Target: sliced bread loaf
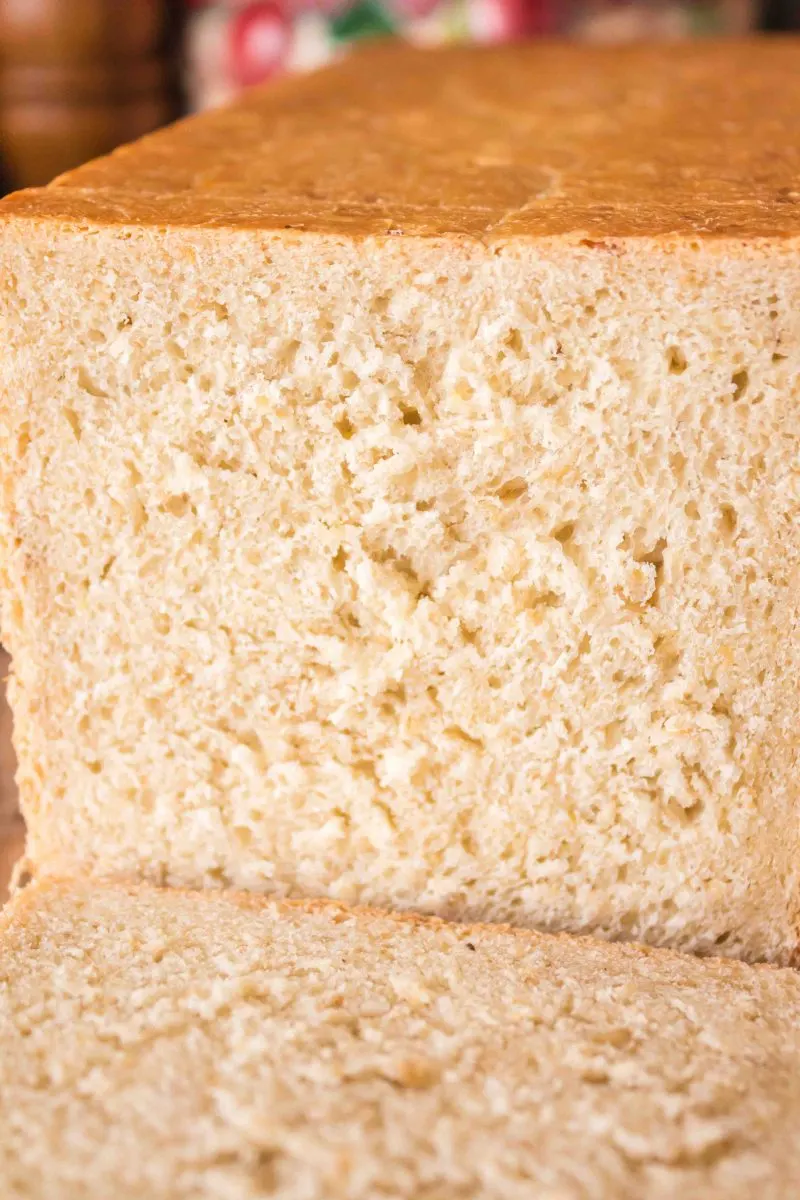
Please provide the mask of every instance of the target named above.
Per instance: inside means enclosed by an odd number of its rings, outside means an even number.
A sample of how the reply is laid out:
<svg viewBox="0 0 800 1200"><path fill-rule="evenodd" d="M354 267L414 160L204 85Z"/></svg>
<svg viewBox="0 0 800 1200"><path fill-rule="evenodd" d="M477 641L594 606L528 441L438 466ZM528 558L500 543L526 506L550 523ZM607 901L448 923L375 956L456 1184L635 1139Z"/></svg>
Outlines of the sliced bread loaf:
<svg viewBox="0 0 800 1200"><path fill-rule="evenodd" d="M788 962L798 945L800 848L798 733L800 562L800 208L796 197L800 51L794 41L612 50L542 46L436 52L381 51L247 97L235 107L187 122L0 206L0 432L3 629L13 648L17 746L32 858L41 867L334 896L469 918L494 918Z"/></svg>
<svg viewBox="0 0 800 1200"><path fill-rule="evenodd" d="M340 1200L717 1200L795 1200L800 1172L800 982L795 972L500 928L448 925L437 921L211 892L195 895L143 887L72 885L52 880L18 894L0 924L0 1169L3 1200Z"/></svg>

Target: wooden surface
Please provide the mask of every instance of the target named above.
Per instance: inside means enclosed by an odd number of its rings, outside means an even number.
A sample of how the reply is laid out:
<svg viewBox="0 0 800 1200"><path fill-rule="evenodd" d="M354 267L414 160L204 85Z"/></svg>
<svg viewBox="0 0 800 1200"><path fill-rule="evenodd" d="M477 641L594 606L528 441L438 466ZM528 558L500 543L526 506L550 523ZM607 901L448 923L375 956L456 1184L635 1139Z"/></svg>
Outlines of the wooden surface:
<svg viewBox="0 0 800 1200"><path fill-rule="evenodd" d="M0 904L5 899L9 877L13 864L21 852L24 838L24 829L17 810L16 795L13 778L14 760L11 744L11 716L3 695L0 704ZM8 670L8 658L0 649L0 678L4 683Z"/></svg>
<svg viewBox="0 0 800 1200"><path fill-rule="evenodd" d="M30 0L0 0L0 136L5 168L14 186L38 186L65 170L154 129L174 116L166 49L166 0Z"/></svg>

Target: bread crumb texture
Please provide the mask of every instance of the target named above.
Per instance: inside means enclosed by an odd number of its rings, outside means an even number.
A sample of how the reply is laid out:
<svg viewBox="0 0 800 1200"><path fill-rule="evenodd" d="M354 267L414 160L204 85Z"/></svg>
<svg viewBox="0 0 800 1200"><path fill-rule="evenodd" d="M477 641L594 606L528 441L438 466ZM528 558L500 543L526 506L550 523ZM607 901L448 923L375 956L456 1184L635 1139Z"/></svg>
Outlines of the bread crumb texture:
<svg viewBox="0 0 800 1200"><path fill-rule="evenodd" d="M398 1198L531 1200L691 1200L795 1200L800 1166L800 983L795 972L486 927L469 927L313 905L280 905L271 900L51 882L18 894L0 929L0 1166L4 1200L202 1200L312 1200Z"/></svg>
<svg viewBox="0 0 800 1200"><path fill-rule="evenodd" d="M2 629L15 655L13 681L21 793L30 831L29 855L41 866L189 884L325 895L464 918L593 931L703 951L788 962L799 946L798 689L800 687L800 229L793 141L785 135L800 84L792 44L705 50L557 51L561 75L535 50L361 59L144 141L39 193L23 194L0 207L0 474L2 475ZM404 174L393 156L395 132L425 163L432 143L441 165L442 205L424 194L424 174ZM497 197L487 184L553 169L561 200ZM321 102L345 79L352 82L342 137L320 139ZM302 179L320 171L316 214L288 229ZM237 178L244 221L202 205L227 202ZM786 88L769 87L773 109L757 103L769 67ZM282 192L269 164L284 164L291 192ZM383 88L358 61L385 65Z"/></svg>

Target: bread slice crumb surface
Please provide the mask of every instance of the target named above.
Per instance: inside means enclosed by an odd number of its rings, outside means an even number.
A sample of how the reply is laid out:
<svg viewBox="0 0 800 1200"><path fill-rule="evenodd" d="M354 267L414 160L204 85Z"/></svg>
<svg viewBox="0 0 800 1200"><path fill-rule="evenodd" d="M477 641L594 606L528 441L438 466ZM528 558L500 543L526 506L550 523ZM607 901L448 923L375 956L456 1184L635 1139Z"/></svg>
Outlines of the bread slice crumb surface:
<svg viewBox="0 0 800 1200"><path fill-rule="evenodd" d="M795 1197L800 1168L800 980L792 971L692 959L671 952L345 908L325 902L284 903L260 897L49 880L20 891L0 920L0 1171L4 1200L203 1200L313 1200L395 1198L538 1200L749 1200L755 1193L778 1200Z"/></svg>

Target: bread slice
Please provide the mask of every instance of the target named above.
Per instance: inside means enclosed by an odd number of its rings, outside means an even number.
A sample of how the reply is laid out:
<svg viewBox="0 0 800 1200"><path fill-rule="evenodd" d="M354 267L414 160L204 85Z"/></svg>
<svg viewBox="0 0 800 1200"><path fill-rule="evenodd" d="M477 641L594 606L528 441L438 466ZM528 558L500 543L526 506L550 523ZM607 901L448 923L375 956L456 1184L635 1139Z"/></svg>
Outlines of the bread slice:
<svg viewBox="0 0 800 1200"><path fill-rule="evenodd" d="M790 971L496 927L448 925L437 921L210 891L196 895L140 886L101 886L52 880L17 894L0 927L0 1165L4 1200L220 1200L337 1200L468 1200L752 1200L795 1200L800 1170L800 976Z"/></svg>
<svg viewBox="0 0 800 1200"><path fill-rule="evenodd" d="M177 126L0 207L0 474L3 480L3 631L13 647L17 750L32 856L41 868L313 894L469 918L492 918L787 962L796 950L800 920L799 549L800 206L797 201L798 42L759 42L614 50L544 46L377 52L246 97L236 106Z"/></svg>

